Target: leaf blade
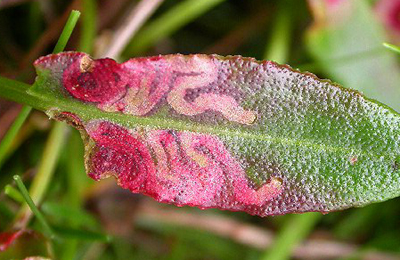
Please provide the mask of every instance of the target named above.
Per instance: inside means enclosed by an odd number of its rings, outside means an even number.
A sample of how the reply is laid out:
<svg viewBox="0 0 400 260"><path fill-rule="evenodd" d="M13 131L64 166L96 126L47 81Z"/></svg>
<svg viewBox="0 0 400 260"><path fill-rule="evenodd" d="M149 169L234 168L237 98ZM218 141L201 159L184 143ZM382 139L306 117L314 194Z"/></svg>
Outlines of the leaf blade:
<svg viewBox="0 0 400 260"><path fill-rule="evenodd" d="M123 68L123 83L131 84L125 91L136 91L132 96L126 95L110 102L110 96L104 95L97 98L97 93L86 89L81 93L74 93L75 89L66 87L65 75L74 76L65 72L73 66L77 66L77 74L90 73L97 75L94 71L82 71L81 62L87 55L80 53L66 53L44 57L35 63L39 74L38 82L28 93L58 105L47 111L50 116L71 121L83 131L86 139L86 166L88 171L93 171L93 154L105 149L101 154L102 163L111 163L112 174L92 175L96 179L115 174L123 187L150 195L159 201L204 208L213 207L232 210L240 210L261 216L310 211L327 212L389 199L399 195L399 129L400 117L395 111L354 91L343 88L335 84L272 62L258 62L249 58L199 55L186 56L174 55L134 59L118 65L107 59L91 61L96 65L110 63L114 73ZM157 178L167 172L178 180L174 185L185 192L192 191L192 195L184 197L167 185L156 186L163 180L149 181L148 188L141 189L125 180L120 179L125 176L114 166L119 165L129 173L123 160L115 158L132 156L136 150L141 154L131 160L131 165L153 165L154 170L147 175ZM138 94L152 84L157 84L175 72L174 83L156 85L153 94L169 86L160 98L151 101L152 97ZM100 92L109 93L113 97L122 93L102 87ZM164 151L169 151L170 157L179 158L177 162L165 163L168 153ZM205 175L204 184L191 186L191 182L200 182L200 174ZM119 141L118 136L132 147L137 147L135 151ZM184 99L178 100L180 96L179 86L183 86ZM115 75L112 80L100 81L96 86L115 80ZM77 97L84 99L87 94L90 102L82 102ZM217 71L207 70L207 66L216 66ZM84 82L97 82L98 78L90 78ZM140 77L132 76L131 72L139 73ZM108 72L103 68L101 78ZM115 137L109 140L101 135ZM155 73L156 66L163 68ZM149 103L155 105L148 110ZM205 79L196 76L204 74ZM119 86L113 83L112 89ZM133 174L134 178L142 174Z"/></svg>

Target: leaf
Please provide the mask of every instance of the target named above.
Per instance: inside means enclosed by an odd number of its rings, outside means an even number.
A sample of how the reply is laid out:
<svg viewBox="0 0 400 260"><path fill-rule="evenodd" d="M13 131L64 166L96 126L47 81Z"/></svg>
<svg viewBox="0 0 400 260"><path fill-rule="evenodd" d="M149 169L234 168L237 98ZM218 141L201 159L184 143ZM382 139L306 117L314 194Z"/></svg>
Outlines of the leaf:
<svg viewBox="0 0 400 260"><path fill-rule="evenodd" d="M143 193L161 202L205 208L217 208L235 211L242 211L261 216L310 211L327 212L387 200L400 194L400 147L399 114L378 102L368 99L356 91L346 89L310 74L305 74L269 61L259 62L253 59L236 56L224 57L213 55L172 55L132 59L121 64L109 59L93 60L85 53L67 52L43 57L34 62L38 75L36 83L28 92L42 102L36 106L47 110L48 116L68 122L81 130L86 150L85 158L88 175L97 181L113 175L122 187L137 193Z"/></svg>

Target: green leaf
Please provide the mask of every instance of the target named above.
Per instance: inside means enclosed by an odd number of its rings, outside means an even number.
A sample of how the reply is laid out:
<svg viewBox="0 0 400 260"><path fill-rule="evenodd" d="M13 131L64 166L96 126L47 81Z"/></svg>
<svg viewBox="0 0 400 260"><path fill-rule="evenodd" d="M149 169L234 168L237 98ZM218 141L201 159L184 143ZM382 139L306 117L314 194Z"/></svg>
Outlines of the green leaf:
<svg viewBox="0 0 400 260"><path fill-rule="evenodd" d="M89 176L97 180L110 176L115 176L122 187L149 195L161 202L201 207L243 211L261 216L310 211L327 212L386 200L398 196L400 192L399 164L400 160L400 115L393 110L352 90L346 89L329 81L270 62L259 62L251 58L198 55L174 55L132 59L120 65L109 59L92 60L84 53L69 52L44 57L35 62L38 78L25 100L46 112L51 117L69 122L81 131L86 147L86 166ZM5 95L14 98L11 81Z"/></svg>

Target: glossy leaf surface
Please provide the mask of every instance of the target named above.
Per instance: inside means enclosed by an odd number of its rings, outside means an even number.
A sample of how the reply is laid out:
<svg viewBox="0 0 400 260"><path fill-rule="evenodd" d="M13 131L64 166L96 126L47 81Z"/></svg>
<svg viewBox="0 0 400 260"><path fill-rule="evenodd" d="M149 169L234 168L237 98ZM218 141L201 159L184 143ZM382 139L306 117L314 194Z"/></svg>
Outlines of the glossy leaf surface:
<svg viewBox="0 0 400 260"><path fill-rule="evenodd" d="M111 176L117 177L119 185L136 193L144 193L161 202L205 208L217 208L246 212L261 216L310 211L327 212L389 199L400 194L399 166L400 162L400 116L389 108L366 98L356 91L345 89L328 81L268 61L260 62L250 58L201 55L173 55L133 59L121 64L109 59L93 60L84 53L69 52L39 58L35 63L39 78L29 92L44 102L43 107L51 117L67 121L81 130L86 147L86 166L89 176L97 180Z"/></svg>

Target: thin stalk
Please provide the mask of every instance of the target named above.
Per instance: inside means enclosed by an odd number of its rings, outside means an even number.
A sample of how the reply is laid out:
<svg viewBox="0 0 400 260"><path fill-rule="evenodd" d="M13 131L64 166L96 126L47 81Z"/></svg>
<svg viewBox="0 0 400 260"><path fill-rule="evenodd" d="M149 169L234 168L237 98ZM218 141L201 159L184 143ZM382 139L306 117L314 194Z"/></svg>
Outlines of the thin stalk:
<svg viewBox="0 0 400 260"><path fill-rule="evenodd" d="M309 234L320 218L322 214L318 213L303 213L305 214L294 215L289 218L283 227L278 233L273 243L270 247L264 254L261 258L263 260L279 260L290 259L293 251Z"/></svg>
<svg viewBox="0 0 400 260"><path fill-rule="evenodd" d="M49 184L56 166L61 149L65 141L64 135L68 129L64 123L56 122L52 128L39 164L38 169L29 191L30 196L35 204L39 204L42 200ZM74 28L80 15L80 12L73 10L70 15L55 47L52 53L57 53L63 51ZM29 211L26 205L22 207L17 215L14 227L18 229L24 228L28 223L32 215L32 211ZM31 97L25 92L29 88L24 86L24 84L0 78L0 82L7 82L9 86L19 85L24 89L25 97L31 101ZM7 86L2 85L4 89L8 91ZM18 99L22 97L17 95Z"/></svg>
<svg viewBox="0 0 400 260"><path fill-rule="evenodd" d="M11 146L19 131L26 119L29 115L32 107L28 106L24 106L13 124L7 132L0 144L0 169L4 162L8 152ZM64 49L75 25L80 15L80 11L72 11L60 37L52 53L58 53ZM2 87L2 92L7 90L7 86L18 88L18 92L25 92L29 87L28 85L15 81L13 81L0 77L0 84ZM10 93L17 99L10 99L21 103L29 104L29 102L24 102L26 98L30 99L26 93L19 93ZM7 94L3 96L7 98ZM34 101L30 103L36 103Z"/></svg>
<svg viewBox="0 0 400 260"><path fill-rule="evenodd" d="M17 202L21 203L24 202L24 198L20 192L15 188L9 184L5 186L4 191L5 194Z"/></svg>
<svg viewBox="0 0 400 260"><path fill-rule="evenodd" d="M82 5L83 13L81 21L82 22L81 27L81 33L79 45L79 50L87 53L91 53L93 48L93 43L96 35L97 29L96 25L97 19L97 4L95 0L83 0Z"/></svg>
<svg viewBox="0 0 400 260"><path fill-rule="evenodd" d="M9 154L10 149L20 129L25 121L29 115L32 108L28 106L24 106L21 110L19 114L7 132L3 138L0 144L0 168L1 168L6 159Z"/></svg>
<svg viewBox="0 0 400 260"><path fill-rule="evenodd" d="M24 199L31 210L35 215L37 219L42 226L43 228L43 232L49 239L53 239L55 238L55 234L54 233L42 214L38 209L29 194L19 175L16 175L13 177Z"/></svg>
<svg viewBox="0 0 400 260"><path fill-rule="evenodd" d="M273 27L270 39L265 51L264 58L270 60L283 64L287 62L288 58L291 39L292 24L291 17L291 12L285 3L289 1L283 1L280 5L278 9L278 13Z"/></svg>
<svg viewBox="0 0 400 260"><path fill-rule="evenodd" d="M64 136L68 128L66 128L65 124L60 122L55 122L51 131L48 139L46 143L45 148L38 167L37 173L34 178L30 187L29 193L32 199L36 204L40 204L48 187L52 177L57 161L65 140ZM17 228L22 228L26 226L29 221L31 217L31 213L25 205L20 210L17 216L15 226Z"/></svg>
<svg viewBox="0 0 400 260"><path fill-rule="evenodd" d="M391 50L399 54L400 54L400 47L392 44L387 43L383 43L383 46L389 49L390 50Z"/></svg>
<svg viewBox="0 0 400 260"><path fill-rule="evenodd" d="M64 50L67 43L78 20L80 15L80 12L75 10L73 10L70 15L62 32L53 50L53 53L58 53L63 51Z"/></svg>
<svg viewBox="0 0 400 260"><path fill-rule="evenodd" d="M18 103L27 105L37 109L41 110L45 109L41 101L37 98L30 95L26 92L31 86L25 83L0 76L0 96L4 98ZM0 147L2 146L4 141L6 137L6 135L1 142ZM24 108L27 110L29 108ZM20 124L22 123L24 122L20 122ZM11 127L9 131L11 131ZM13 132L17 130L13 130ZM13 138L14 137L8 137Z"/></svg>
<svg viewBox="0 0 400 260"><path fill-rule="evenodd" d="M181 2L169 11L165 13L138 32L137 36L133 38L127 48L126 52L127 56L133 56L142 53L155 42L171 34L188 23L224 1L224 0L187 0Z"/></svg>
<svg viewBox="0 0 400 260"><path fill-rule="evenodd" d="M32 45L33 45L37 38L37 37L40 33L41 25L40 21L41 17L41 13L40 8L38 1L33 1L30 3L29 12L29 20L30 26L29 35L29 39Z"/></svg>

